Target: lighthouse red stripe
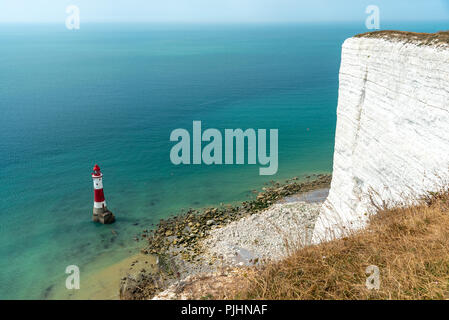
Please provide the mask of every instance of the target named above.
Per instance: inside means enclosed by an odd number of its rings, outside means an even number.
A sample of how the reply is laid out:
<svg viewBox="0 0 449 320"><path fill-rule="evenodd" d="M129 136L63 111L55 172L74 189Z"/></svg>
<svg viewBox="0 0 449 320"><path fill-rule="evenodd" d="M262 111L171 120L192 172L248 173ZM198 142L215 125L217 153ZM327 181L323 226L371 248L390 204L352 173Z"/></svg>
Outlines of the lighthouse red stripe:
<svg viewBox="0 0 449 320"><path fill-rule="evenodd" d="M94 192L94 201L97 202L103 202L105 200L104 196L103 189L95 189Z"/></svg>

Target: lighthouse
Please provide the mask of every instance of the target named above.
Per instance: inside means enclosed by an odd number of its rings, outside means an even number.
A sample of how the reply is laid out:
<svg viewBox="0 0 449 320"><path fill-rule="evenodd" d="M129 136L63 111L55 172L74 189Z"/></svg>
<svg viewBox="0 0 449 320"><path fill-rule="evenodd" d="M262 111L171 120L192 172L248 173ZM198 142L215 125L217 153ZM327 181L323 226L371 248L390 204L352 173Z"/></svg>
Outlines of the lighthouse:
<svg viewBox="0 0 449 320"><path fill-rule="evenodd" d="M96 163L93 169L92 176L94 188L94 195L93 218L93 222L99 222L103 224L109 224L114 222L115 218L112 212L110 212L107 208L103 190L102 175L100 168Z"/></svg>

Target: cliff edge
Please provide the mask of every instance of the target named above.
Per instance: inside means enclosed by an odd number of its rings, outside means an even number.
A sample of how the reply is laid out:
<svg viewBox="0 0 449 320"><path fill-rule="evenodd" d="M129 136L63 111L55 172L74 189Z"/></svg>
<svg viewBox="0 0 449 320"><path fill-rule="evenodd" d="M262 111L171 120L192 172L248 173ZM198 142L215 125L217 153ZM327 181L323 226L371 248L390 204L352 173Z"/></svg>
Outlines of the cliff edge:
<svg viewBox="0 0 449 320"><path fill-rule="evenodd" d="M392 31L381 31L357 35L343 42L339 81L339 90L333 171L330 193L324 204L314 230L313 239L315 243L344 235L347 231L363 227L371 213L375 213L380 207L411 204L427 192L436 191L449 181L449 32L441 32L433 34Z"/></svg>

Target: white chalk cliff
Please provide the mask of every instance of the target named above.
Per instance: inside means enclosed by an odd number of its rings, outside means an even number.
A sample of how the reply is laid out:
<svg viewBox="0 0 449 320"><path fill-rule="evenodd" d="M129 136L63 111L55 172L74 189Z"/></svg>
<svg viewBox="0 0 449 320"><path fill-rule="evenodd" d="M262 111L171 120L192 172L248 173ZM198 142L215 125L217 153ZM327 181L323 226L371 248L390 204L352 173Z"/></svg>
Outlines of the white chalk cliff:
<svg viewBox="0 0 449 320"><path fill-rule="evenodd" d="M346 40L343 45L340 71L334 158L331 188L315 226L313 240L317 242L340 236L347 230L363 227L366 223L368 215L376 212L376 204L406 204L414 201L427 192L438 190L442 184L449 181L449 33L419 34L400 32L382 31L357 36Z"/></svg>

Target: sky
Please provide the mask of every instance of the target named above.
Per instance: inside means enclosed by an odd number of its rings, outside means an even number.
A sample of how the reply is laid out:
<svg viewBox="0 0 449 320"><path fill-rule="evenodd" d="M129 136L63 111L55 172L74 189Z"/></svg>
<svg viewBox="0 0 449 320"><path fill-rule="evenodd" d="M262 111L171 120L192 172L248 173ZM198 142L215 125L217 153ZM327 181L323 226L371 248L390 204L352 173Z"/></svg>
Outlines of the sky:
<svg viewBox="0 0 449 320"><path fill-rule="evenodd" d="M381 19L387 21L410 21L449 20L449 0L313 0L309 1L299 0L0 0L0 22L24 22L28 23L43 22L64 22L67 16L66 9L68 5L76 5L80 11L80 19L84 22L134 22L223 23L241 23L312 22L335 21L364 21L368 15L364 12L368 5L378 5Z"/></svg>

